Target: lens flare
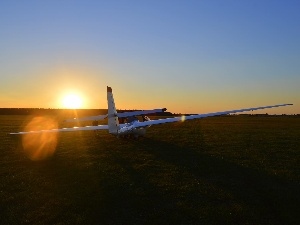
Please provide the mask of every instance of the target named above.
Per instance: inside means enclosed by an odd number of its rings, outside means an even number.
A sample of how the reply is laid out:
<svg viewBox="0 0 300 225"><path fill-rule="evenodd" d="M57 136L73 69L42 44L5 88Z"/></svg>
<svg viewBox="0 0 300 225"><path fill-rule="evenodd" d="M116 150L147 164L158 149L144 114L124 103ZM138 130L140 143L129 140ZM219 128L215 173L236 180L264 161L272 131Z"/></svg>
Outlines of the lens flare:
<svg viewBox="0 0 300 225"><path fill-rule="evenodd" d="M53 155L56 149L57 143L57 134L56 132L54 133L42 133L30 134L26 134L22 136L22 142L23 148L26 154L30 159L35 161L47 159ZM54 129L58 128L58 124L54 119L45 117L35 117L26 125L24 130L27 131L46 129Z"/></svg>
<svg viewBox="0 0 300 225"><path fill-rule="evenodd" d="M185 120L185 115L182 115L181 117L181 121L184 122Z"/></svg>

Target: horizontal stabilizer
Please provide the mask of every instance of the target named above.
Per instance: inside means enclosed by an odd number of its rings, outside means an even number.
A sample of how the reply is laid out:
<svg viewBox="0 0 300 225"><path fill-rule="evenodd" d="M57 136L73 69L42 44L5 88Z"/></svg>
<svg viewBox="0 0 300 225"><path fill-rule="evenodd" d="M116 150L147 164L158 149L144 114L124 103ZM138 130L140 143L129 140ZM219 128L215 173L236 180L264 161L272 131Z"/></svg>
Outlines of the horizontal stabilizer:
<svg viewBox="0 0 300 225"><path fill-rule="evenodd" d="M134 116L150 114L158 113L166 111L166 108L160 108L162 109L144 110L139 111L127 112L117 113L117 117L122 118ZM65 122L74 122L89 121L102 120L106 119L108 115L107 114L105 115L92 116L79 118L67 119L63 121Z"/></svg>
<svg viewBox="0 0 300 225"><path fill-rule="evenodd" d="M161 109L145 110L137 111L129 112L117 113L117 115L119 118L123 118L128 117L142 115L151 114L158 113L166 111L166 108L161 108Z"/></svg>

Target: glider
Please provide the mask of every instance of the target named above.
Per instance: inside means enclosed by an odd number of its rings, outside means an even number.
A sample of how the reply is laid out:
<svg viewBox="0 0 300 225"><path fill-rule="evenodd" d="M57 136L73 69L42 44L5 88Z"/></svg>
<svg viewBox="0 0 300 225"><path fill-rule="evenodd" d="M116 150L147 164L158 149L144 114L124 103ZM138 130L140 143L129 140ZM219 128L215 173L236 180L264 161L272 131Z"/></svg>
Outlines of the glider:
<svg viewBox="0 0 300 225"><path fill-rule="evenodd" d="M283 104L241 109L210 113L176 117L153 120L151 120L145 115L166 111L166 108L147 110L128 112L118 113L116 109L113 95L112 88L107 86L108 115L103 115L87 117L77 119L77 118L65 120L67 122L78 121L97 120L108 119L108 125L99 125L80 127L66 128L46 130L32 131L25 132L9 133L12 134L30 134L41 133L64 132L78 131L93 130L108 130L109 133L118 137L122 137L131 136L137 138L140 136L144 136L146 132L146 129L152 125L162 124L188 120L203 118L215 116L224 115L232 113L237 113L269 108L279 107L286 106L294 104ZM139 121L136 116L142 115L143 121ZM120 121L125 121L127 122L120 123Z"/></svg>

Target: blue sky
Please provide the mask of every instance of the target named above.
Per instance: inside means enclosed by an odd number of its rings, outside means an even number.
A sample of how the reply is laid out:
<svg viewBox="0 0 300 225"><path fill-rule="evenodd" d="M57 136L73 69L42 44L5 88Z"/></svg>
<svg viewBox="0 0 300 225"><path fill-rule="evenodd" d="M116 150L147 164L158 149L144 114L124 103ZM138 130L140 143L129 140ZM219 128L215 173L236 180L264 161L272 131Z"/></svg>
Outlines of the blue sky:
<svg viewBox="0 0 300 225"><path fill-rule="evenodd" d="M62 98L69 93L76 93L83 98L83 108L106 108L106 85L113 87L117 107L124 109L145 109L165 107L173 112L192 113L200 113L282 103L295 103L292 107L261 111L263 113L300 113L300 26L299 1L239 1L235 0L221 1L166 1L120 1L0 1L0 107L31 107L62 108Z"/></svg>

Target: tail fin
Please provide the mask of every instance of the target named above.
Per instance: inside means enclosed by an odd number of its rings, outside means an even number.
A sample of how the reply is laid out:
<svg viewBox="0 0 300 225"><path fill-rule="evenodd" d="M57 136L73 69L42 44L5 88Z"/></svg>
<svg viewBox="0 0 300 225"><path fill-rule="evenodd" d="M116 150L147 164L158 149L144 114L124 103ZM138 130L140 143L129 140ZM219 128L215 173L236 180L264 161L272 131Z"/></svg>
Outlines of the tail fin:
<svg viewBox="0 0 300 225"><path fill-rule="evenodd" d="M108 123L109 133L113 134L117 134L119 129L119 123L117 115L117 112L115 106L112 90L112 88L107 86L107 93L108 111Z"/></svg>

